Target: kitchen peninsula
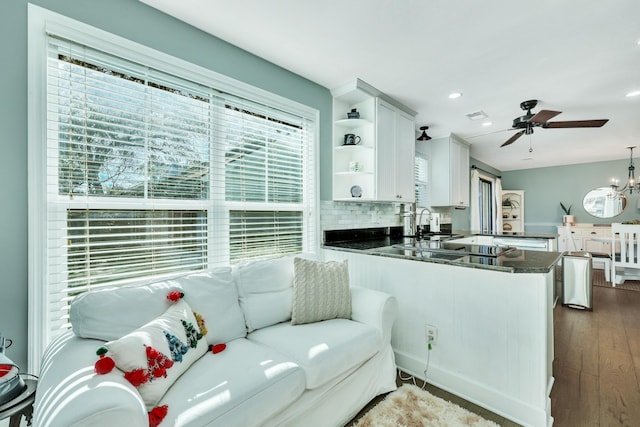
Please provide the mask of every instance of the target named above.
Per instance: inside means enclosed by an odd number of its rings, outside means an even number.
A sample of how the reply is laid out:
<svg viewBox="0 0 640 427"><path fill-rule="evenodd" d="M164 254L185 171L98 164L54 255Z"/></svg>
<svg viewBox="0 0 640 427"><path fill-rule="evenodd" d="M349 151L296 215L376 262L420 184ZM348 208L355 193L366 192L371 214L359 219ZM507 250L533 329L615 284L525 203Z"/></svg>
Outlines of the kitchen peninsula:
<svg viewBox="0 0 640 427"><path fill-rule="evenodd" d="M485 246L472 243L479 235L462 232L451 233L444 241L463 244L444 245L444 251L421 250L425 243L372 229L350 232L325 232L324 257L328 260L348 259L351 284L391 293L399 300L399 315L393 330L392 341L398 367L429 382L523 425L530 426L550 426L552 421L549 395L553 384L553 316L555 268L561 253L503 248L499 250L488 250ZM436 342L429 351L425 336L427 325L437 330ZM519 238L545 238L550 236L518 234ZM443 236L431 236L436 241Z"/></svg>

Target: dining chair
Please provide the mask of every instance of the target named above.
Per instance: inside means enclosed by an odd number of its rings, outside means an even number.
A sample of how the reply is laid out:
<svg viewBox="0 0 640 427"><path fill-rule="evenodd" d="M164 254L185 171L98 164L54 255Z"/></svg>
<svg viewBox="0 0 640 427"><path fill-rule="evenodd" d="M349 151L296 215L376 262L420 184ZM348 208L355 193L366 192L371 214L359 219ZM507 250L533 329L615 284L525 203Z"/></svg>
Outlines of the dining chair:
<svg viewBox="0 0 640 427"><path fill-rule="evenodd" d="M611 245L612 251L611 276L613 280L613 285L622 284L627 279L631 279L640 280L640 257L638 253L640 238L640 225L632 224L613 223L611 227L612 229L612 238Z"/></svg>

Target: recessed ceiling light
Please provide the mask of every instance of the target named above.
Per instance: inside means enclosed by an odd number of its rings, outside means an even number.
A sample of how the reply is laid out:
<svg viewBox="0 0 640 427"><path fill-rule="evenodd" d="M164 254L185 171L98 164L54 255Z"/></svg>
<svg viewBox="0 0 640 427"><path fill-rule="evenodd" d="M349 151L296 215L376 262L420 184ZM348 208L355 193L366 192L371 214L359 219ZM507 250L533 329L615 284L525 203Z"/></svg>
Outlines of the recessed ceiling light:
<svg viewBox="0 0 640 427"><path fill-rule="evenodd" d="M489 121L485 122L484 123L483 121L482 126L487 127L492 125L493 123Z"/></svg>
<svg viewBox="0 0 640 427"><path fill-rule="evenodd" d="M461 97L462 95L462 93L458 92L454 92L448 95L449 99L456 99Z"/></svg>
<svg viewBox="0 0 640 427"><path fill-rule="evenodd" d="M635 90L637 91L633 91L626 94L627 97L632 97L639 96L640 94L640 90Z"/></svg>

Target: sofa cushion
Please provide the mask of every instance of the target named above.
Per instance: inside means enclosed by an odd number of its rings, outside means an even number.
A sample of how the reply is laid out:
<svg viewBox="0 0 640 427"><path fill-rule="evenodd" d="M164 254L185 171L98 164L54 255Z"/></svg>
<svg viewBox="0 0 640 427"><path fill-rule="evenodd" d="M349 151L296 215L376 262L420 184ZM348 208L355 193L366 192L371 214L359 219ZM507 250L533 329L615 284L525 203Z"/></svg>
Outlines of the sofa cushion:
<svg viewBox="0 0 640 427"><path fill-rule="evenodd" d="M70 318L74 333L80 337L107 340L114 340L149 322L163 313L171 304L166 298L168 290L179 289L185 293L185 300L195 312L202 316L206 329L205 336L209 344L223 343L246 335L246 329L243 315L238 302L238 293L231 274L231 268L224 267L186 275L171 279L152 283L93 291L82 294L75 298L70 307Z"/></svg>
<svg viewBox="0 0 640 427"><path fill-rule="evenodd" d="M227 344L225 351L214 355L206 355L199 359L168 391L159 404L167 404L169 408L168 414L161 425L181 427L189 425L226 426L239 426L262 425L268 419L288 406L300 397L305 387L304 371L289 358L273 349L245 339L237 339Z"/></svg>
<svg viewBox="0 0 640 427"><path fill-rule="evenodd" d="M295 257L294 262L294 274L291 324L296 325L337 318L351 319L351 295L349 287L349 280L347 260L323 262Z"/></svg>
<svg viewBox="0 0 640 427"><path fill-rule="evenodd" d="M167 309L165 313L143 326L119 339L105 344L108 349L107 356L113 359L117 368L124 372L124 377L137 388L149 410L153 408L165 393L168 388L198 359L207 352L207 345L200 332L191 308L184 300L179 300Z"/></svg>
<svg viewBox="0 0 640 427"><path fill-rule="evenodd" d="M306 376L306 389L313 389L321 386L332 379L360 365L376 353L381 348L381 337L376 327L345 319L334 319L325 321L300 325L292 325L288 322L282 323L250 333L247 337L250 341L258 342L277 349L284 354L288 355L304 369Z"/></svg>
<svg viewBox="0 0 640 427"><path fill-rule="evenodd" d="M244 316L239 304L237 288L232 276L232 271L230 266L187 275L168 282L174 285L181 286L185 293L184 299L190 304L195 311L203 316L207 331L205 335L209 344L224 343L246 336L246 330Z"/></svg>
<svg viewBox="0 0 640 427"><path fill-rule="evenodd" d="M282 322L291 319L291 304L294 268L293 263L293 256L281 258L248 262L235 267L233 273L238 289L240 304L243 311L248 331L251 331Z"/></svg>

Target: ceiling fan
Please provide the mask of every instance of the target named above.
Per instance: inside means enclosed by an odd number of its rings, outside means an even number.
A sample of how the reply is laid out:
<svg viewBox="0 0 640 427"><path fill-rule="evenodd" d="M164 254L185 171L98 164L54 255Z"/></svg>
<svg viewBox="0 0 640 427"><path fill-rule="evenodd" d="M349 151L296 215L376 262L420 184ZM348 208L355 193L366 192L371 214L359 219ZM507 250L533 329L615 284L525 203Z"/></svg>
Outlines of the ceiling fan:
<svg viewBox="0 0 640 427"><path fill-rule="evenodd" d="M541 110L535 114L530 111L537 106L538 100L529 100L521 103L520 108L528 112L524 115L513 119L513 129L523 129L511 137L500 146L503 147L511 144L524 134L529 135L533 133L533 127L552 128L575 128L602 127L609 119L591 120L563 121L548 122L561 113L561 111L545 110Z"/></svg>

